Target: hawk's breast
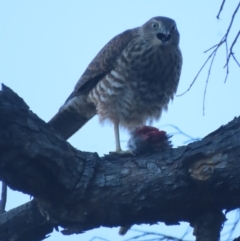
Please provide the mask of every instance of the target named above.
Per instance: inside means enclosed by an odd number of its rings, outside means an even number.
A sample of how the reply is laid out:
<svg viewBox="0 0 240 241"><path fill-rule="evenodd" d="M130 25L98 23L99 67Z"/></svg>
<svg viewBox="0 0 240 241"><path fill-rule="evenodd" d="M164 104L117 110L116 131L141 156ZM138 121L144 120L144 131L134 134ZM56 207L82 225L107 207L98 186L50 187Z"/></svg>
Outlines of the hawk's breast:
<svg viewBox="0 0 240 241"><path fill-rule="evenodd" d="M179 46L162 48L149 45L142 41L132 41L129 44L120 55L115 64L115 67L104 77L97 84L90 92L88 97L89 101L94 103L101 120L109 119L113 121L118 121L124 127L131 128L137 125L143 124L148 120L153 120L159 118L163 109L167 109L167 105L169 101L173 96L176 91L180 75L181 67L181 53L178 47Z"/></svg>

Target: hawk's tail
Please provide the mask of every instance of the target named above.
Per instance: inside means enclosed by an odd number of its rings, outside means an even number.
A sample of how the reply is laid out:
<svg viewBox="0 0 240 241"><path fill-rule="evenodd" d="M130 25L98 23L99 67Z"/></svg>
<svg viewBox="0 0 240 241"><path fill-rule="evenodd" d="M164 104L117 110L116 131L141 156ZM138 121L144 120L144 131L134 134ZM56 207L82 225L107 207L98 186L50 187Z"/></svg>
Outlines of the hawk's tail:
<svg viewBox="0 0 240 241"><path fill-rule="evenodd" d="M76 110L73 106L69 106L65 108L64 109L64 105L53 118L48 122L54 130L56 130L63 138L67 140L69 138L76 132L87 122L96 114L96 109L92 107L94 106L89 106L88 111L85 105L85 108L84 106L85 111Z"/></svg>

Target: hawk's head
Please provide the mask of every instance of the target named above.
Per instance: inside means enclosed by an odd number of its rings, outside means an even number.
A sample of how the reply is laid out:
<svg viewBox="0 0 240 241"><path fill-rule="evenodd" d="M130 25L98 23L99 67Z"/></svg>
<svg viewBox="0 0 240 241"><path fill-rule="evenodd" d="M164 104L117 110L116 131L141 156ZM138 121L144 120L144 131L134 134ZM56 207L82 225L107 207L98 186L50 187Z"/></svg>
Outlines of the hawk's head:
<svg viewBox="0 0 240 241"><path fill-rule="evenodd" d="M169 18L165 17L154 17L148 21L140 28L142 37L147 41L149 41L153 44L162 46L173 45L177 46L179 43L179 38L180 38L175 21Z"/></svg>

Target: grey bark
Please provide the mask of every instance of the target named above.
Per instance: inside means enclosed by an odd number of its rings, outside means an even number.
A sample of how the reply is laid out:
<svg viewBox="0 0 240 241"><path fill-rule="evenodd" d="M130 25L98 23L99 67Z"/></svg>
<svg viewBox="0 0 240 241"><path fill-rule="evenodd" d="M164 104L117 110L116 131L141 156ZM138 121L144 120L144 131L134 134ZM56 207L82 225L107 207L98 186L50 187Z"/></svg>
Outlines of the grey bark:
<svg viewBox="0 0 240 241"><path fill-rule="evenodd" d="M11 210L5 213L0 215L0 241L36 241L43 240L48 237L48 236L53 230L53 224L48 221L44 217L39 211L38 206L36 201L32 201Z"/></svg>
<svg viewBox="0 0 240 241"><path fill-rule="evenodd" d="M146 223L151 224L162 222L170 225L185 221L200 226L199 217L204 213L220 213L224 209L231 210L240 207L240 117L236 118L228 124L215 131L201 140L188 145L160 152L150 153L139 156L113 154L100 157L95 153L82 152L75 149L58 134L53 131L50 126L33 114L23 100L4 85L0 95L0 178L11 188L34 196L38 206L37 212L43 215L44 219L51 227L60 226L64 228L63 234L79 233L102 226L108 227L123 226ZM217 225L219 234L224 219L222 219L222 224ZM14 223L17 218L13 215L10 220ZM215 235L211 240L215 241L219 235ZM40 221L36 220L35 226L40 225ZM0 234L4 231L0 225ZM18 233L17 227L14 232Z"/></svg>

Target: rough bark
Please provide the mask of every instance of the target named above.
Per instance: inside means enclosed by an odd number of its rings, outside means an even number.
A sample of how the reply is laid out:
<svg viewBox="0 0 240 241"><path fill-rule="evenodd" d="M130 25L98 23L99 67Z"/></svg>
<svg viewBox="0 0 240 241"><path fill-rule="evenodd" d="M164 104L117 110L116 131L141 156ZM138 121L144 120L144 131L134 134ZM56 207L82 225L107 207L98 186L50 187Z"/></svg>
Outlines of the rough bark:
<svg viewBox="0 0 240 241"><path fill-rule="evenodd" d="M48 221L44 217L39 211L36 201L32 201L11 210L5 213L0 215L0 241L37 241L42 240L48 237L47 235L53 231L53 224Z"/></svg>
<svg viewBox="0 0 240 241"><path fill-rule="evenodd" d="M197 236L196 237L196 241L212 241L219 240L220 238L220 232L222 229L223 224L226 220L225 217L221 211L211 210L207 212L200 215L196 218L192 224L192 225L194 229L193 235Z"/></svg>
<svg viewBox="0 0 240 241"><path fill-rule="evenodd" d="M179 148L137 156L127 155L107 155L101 158L97 154L78 151L56 133L44 122L31 112L26 104L14 93L4 85L0 95L0 179L4 181L12 188L34 196L37 201L40 211L52 226L60 225L65 228L64 234L78 233L102 226L108 227L129 225L134 224L163 222L170 225L185 221L200 227L199 218L204 213L219 213L224 209L231 210L240 207L240 117L236 118L228 124L215 131L200 141ZM219 219L215 222L217 227L221 227ZM14 216L10 218L14 222L18 218ZM40 225L40 221L36 220L35 226ZM216 240L219 235L215 235L211 240ZM0 233L4 231L0 226Z"/></svg>

